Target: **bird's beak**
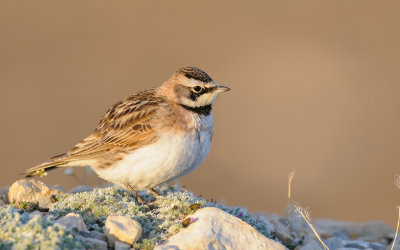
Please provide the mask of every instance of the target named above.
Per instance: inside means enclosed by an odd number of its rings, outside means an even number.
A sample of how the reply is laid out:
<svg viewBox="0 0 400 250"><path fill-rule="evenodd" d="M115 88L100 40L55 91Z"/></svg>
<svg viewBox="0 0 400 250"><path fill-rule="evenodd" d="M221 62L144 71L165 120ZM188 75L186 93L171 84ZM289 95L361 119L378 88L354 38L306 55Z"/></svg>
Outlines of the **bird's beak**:
<svg viewBox="0 0 400 250"><path fill-rule="evenodd" d="M230 88L225 86L219 85L217 85L216 93L217 91L217 93L229 91L230 89Z"/></svg>

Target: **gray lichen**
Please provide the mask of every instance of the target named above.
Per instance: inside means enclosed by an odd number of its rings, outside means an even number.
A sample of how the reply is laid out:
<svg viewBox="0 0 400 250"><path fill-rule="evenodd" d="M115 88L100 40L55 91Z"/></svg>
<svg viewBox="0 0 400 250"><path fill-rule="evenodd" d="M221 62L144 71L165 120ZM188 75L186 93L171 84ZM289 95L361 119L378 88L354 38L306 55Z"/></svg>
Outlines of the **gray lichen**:
<svg viewBox="0 0 400 250"><path fill-rule="evenodd" d="M265 236L271 237L271 226L265 221L257 220L248 213L246 209L237 207L233 208L207 201L175 186L166 186L158 187L159 196L155 206L146 207L138 204L129 192L123 188L114 187L95 189L90 192L59 194L56 201L50 208L49 212L43 218L39 215L30 218L27 212L19 214L17 210L10 206L1 208L0 220L1 218L0 237L1 242L0 249L21 246L21 249L32 248L90 248L90 246L84 245L78 233L67 231L62 225L54 224L54 220L71 212L81 214L89 230L103 231L103 226L108 215L126 215L139 222L143 228L142 237L132 247L143 249L151 249L156 245L179 231L183 226L182 221L201 207L214 206L240 218L250 224ZM155 198L144 190L140 195L150 202Z"/></svg>
<svg viewBox="0 0 400 250"><path fill-rule="evenodd" d="M65 227L59 224L54 224L54 216L50 215L42 217L41 215L37 214L32 216L28 213L24 213L20 214L21 211L16 209L10 205L0 207L0 249L79 249L90 248L90 246L84 244L80 237L76 233L66 230Z"/></svg>

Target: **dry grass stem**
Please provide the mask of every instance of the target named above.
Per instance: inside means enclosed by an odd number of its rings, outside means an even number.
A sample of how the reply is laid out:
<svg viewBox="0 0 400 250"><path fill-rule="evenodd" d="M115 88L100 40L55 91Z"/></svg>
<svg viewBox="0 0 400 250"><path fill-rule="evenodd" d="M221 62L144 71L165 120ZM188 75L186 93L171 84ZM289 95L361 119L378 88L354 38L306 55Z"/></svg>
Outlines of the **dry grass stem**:
<svg viewBox="0 0 400 250"><path fill-rule="evenodd" d="M395 178L394 185L395 183L396 187L400 189L400 177L398 174Z"/></svg>
<svg viewBox="0 0 400 250"><path fill-rule="evenodd" d="M391 245L391 250L393 250L395 245L399 229L400 219L400 207L398 206L397 208L399 213L398 215L397 226L395 236L393 240L392 247Z"/></svg>
<svg viewBox="0 0 400 250"><path fill-rule="evenodd" d="M329 249L326 245L322 240L317 232L311 222L311 218L309 213L310 212L305 209L304 209L298 204L294 202L293 201L293 205L295 208L297 213L301 215L303 219L304 219L311 229L314 234L317 238L325 250L329 250Z"/></svg>
<svg viewBox="0 0 400 250"><path fill-rule="evenodd" d="M291 184L294 177L295 171L297 170L293 170L288 176L288 198L290 201L291 197Z"/></svg>

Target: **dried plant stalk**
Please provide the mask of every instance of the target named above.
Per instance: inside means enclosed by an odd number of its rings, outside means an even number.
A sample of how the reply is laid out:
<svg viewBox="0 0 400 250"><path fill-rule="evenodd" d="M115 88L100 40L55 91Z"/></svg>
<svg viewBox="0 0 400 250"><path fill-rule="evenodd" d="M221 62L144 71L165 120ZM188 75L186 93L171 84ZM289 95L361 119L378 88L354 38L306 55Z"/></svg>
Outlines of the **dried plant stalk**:
<svg viewBox="0 0 400 250"><path fill-rule="evenodd" d="M323 246L324 250L329 250L329 249L326 245L322 240L314 227L311 222L311 219L308 211L304 209L298 204L294 202L293 201L293 205L295 208L297 213L301 215L301 216L306 222L309 226L314 234L317 238L321 244Z"/></svg>

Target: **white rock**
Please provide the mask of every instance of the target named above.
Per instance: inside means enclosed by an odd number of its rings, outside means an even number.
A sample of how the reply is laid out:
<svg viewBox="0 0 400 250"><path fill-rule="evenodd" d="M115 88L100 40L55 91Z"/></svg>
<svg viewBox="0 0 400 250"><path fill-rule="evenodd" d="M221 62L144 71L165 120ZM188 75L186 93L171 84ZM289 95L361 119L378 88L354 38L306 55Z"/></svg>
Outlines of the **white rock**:
<svg viewBox="0 0 400 250"><path fill-rule="evenodd" d="M114 249L117 250L129 250L131 248L131 244L126 243L119 241L115 241L115 245Z"/></svg>
<svg viewBox="0 0 400 250"><path fill-rule="evenodd" d="M207 207L197 210L191 217L195 220L188 227L183 229L175 235L171 237L162 245L156 246L156 249L160 250L173 249L267 249L276 250L287 249L285 246L266 237L242 220L223 211L217 208L211 207Z"/></svg>
<svg viewBox="0 0 400 250"><path fill-rule="evenodd" d="M108 239L109 246L113 247L116 240L130 244L132 244L137 241L140 237L142 233L142 229L139 223L127 216L121 216L111 215L107 217L105 225L105 233Z"/></svg>
<svg viewBox="0 0 400 250"><path fill-rule="evenodd" d="M81 185L79 186L78 186L70 190L72 191L69 192L73 193L77 193L91 191L93 190L93 188L88 186Z"/></svg>
<svg viewBox="0 0 400 250"><path fill-rule="evenodd" d="M93 246L93 249L100 250L106 250L108 249L107 244L106 242L98 239L90 238L82 238L84 242Z"/></svg>
<svg viewBox="0 0 400 250"><path fill-rule="evenodd" d="M57 220L55 222L63 225L68 229L76 228L80 231L84 231L88 230L86 225L81 215L79 214L74 213L70 213Z"/></svg>
<svg viewBox="0 0 400 250"><path fill-rule="evenodd" d="M27 202L34 203L39 205L39 207L43 207L48 208L52 203L50 199L52 195L62 193L61 191L54 188L38 180L34 179L22 179L13 183L10 188L8 194L9 200L11 203L16 202Z"/></svg>

